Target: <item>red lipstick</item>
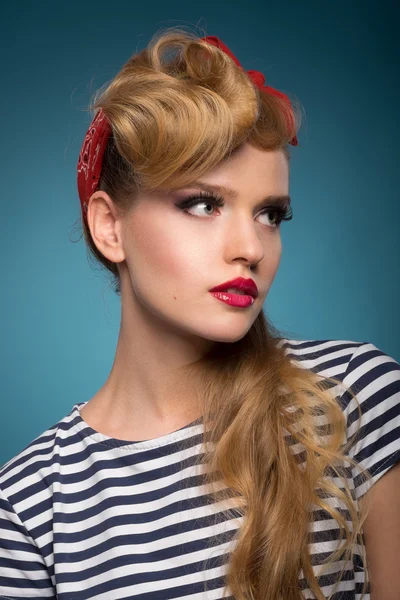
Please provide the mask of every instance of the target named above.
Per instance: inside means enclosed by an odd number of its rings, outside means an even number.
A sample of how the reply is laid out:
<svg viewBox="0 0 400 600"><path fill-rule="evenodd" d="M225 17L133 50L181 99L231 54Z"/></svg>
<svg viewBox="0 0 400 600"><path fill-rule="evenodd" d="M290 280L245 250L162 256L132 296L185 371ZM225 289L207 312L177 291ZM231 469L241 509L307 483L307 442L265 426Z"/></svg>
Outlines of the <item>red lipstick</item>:
<svg viewBox="0 0 400 600"><path fill-rule="evenodd" d="M247 307L253 304L258 294L258 290L255 282L251 279L245 279L240 277L235 279L225 282L211 289L210 291L215 298L236 307ZM229 292L225 291L231 288L245 293L244 294Z"/></svg>

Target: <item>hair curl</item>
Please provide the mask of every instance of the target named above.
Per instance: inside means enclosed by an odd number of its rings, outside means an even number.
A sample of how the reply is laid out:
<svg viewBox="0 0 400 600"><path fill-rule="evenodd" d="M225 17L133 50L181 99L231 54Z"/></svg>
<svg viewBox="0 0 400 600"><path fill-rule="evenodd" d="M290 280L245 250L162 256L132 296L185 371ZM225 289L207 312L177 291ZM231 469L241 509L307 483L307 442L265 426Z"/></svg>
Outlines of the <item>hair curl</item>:
<svg viewBox="0 0 400 600"><path fill-rule="evenodd" d="M362 548L362 527L369 510L368 503L358 507L342 474L346 462L360 469L363 480L369 480L370 474L347 455L359 432L346 442L346 420L334 391L343 388L339 379L323 377L295 363L285 353L280 332L268 323L262 310L246 335L235 343L216 343L206 356L178 371L185 377L195 373L196 392L204 423L204 439L201 460L204 466L205 486L213 501L226 504L232 518L242 517L242 523L234 540L227 569L226 585L236 600L301 600L299 577L303 578L318 600L326 600L317 579L313 570L309 550L309 525L315 509L322 509L340 525L340 538L337 549L322 565L327 570L335 560L352 560L356 543ZM161 187L173 189L187 185L226 159L246 141L264 150L282 150L289 160L288 143L297 132L300 121L300 108L292 103L295 120L288 118L290 107L281 98L262 92L222 50L208 44L183 28L169 28L155 34L146 48L130 58L113 80L95 96L91 109L102 109L112 126L112 134L105 153L99 189L106 191L123 215L132 208L136 194ZM83 221L83 234L92 258L111 273L115 294L121 294L118 266L104 257L94 243L88 226ZM293 449L294 444L301 448L302 464ZM343 488L332 481L332 474L342 480ZM347 392L356 400L360 415L360 407L353 390ZM368 581L367 576L363 589L364 596ZM363 563L367 566L364 548Z"/></svg>

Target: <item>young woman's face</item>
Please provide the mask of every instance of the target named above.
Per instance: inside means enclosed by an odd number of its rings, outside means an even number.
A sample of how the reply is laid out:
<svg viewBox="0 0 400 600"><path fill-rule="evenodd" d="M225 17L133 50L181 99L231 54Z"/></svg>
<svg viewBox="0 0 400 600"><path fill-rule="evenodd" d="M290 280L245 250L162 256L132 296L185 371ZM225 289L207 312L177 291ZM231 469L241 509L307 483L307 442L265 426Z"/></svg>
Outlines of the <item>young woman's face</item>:
<svg viewBox="0 0 400 600"><path fill-rule="evenodd" d="M199 181L210 186L225 186L234 190L236 198L216 189L215 195L223 197L223 206L212 206L212 198L198 198L196 205L183 210L177 206L190 196L203 190L195 184L173 192L139 196L132 211L124 220L121 230L125 260L119 264L122 281L121 301L134 306L147 318L158 320L156 324L213 341L235 342L245 335L261 310L278 268L282 252L280 226L276 224L279 214L271 208L276 202L268 196L288 196L289 174L287 159L282 151L262 151L246 143L223 163L207 173ZM252 305L246 308L233 307L215 298L208 290L236 277L252 278L258 287L258 296Z"/></svg>

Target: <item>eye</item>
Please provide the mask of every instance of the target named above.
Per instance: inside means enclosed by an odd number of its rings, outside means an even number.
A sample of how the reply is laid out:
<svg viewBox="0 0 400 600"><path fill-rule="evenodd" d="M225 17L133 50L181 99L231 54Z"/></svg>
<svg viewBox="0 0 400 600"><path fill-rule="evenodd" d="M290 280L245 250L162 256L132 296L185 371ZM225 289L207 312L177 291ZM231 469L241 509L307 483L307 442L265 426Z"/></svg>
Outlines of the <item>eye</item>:
<svg viewBox="0 0 400 600"><path fill-rule="evenodd" d="M277 205L275 206L271 206L263 210L260 214L263 215L268 215L268 217L272 218L273 222L273 226L278 227L282 221L287 221L292 219L293 213L291 207L286 205ZM275 219L274 217L269 215L275 215Z"/></svg>
<svg viewBox="0 0 400 600"><path fill-rule="evenodd" d="M184 201L175 205L181 210L191 216L197 217L201 217L205 215L212 216L215 207L224 207L224 202L223 198L209 193L198 192L185 199ZM266 215L273 220L271 226L274 228L278 227L283 220L287 221L293 219L293 213L290 205L283 202L281 203L278 202L273 205L269 204L258 214L262 215ZM200 209L200 214L195 216L192 212L188 212L188 210L199 205L203 205ZM207 209L208 213L203 212Z"/></svg>
<svg viewBox="0 0 400 600"><path fill-rule="evenodd" d="M186 211L191 208L201 204L202 205L210 210L209 215L212 214L214 207L223 207L224 203L223 198L207 193L200 192L192 195L187 198L182 202L176 205L179 209L190 214ZM203 216L201 215L193 215L196 216Z"/></svg>

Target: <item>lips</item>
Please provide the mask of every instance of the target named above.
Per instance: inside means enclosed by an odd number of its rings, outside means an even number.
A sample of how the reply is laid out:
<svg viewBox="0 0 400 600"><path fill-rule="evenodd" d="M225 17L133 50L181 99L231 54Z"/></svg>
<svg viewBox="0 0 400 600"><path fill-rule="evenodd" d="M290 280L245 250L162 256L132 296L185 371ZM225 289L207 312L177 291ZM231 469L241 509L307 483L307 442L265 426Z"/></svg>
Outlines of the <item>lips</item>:
<svg viewBox="0 0 400 600"><path fill-rule="evenodd" d="M226 291L231 288L235 288L236 290L241 291L256 298L258 295L258 291L257 287L255 283L252 279L245 279L240 277L235 279L225 282L213 288L208 291L215 292Z"/></svg>

